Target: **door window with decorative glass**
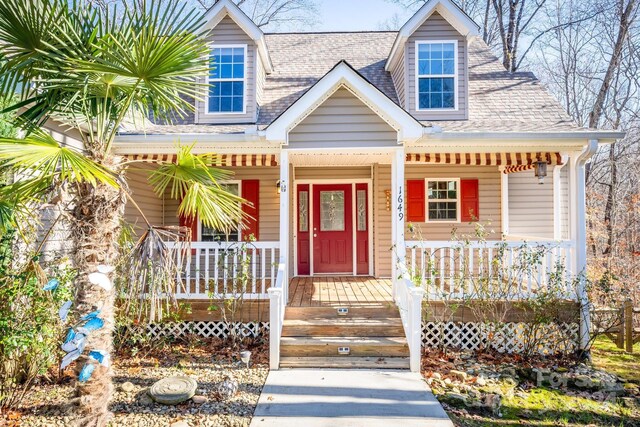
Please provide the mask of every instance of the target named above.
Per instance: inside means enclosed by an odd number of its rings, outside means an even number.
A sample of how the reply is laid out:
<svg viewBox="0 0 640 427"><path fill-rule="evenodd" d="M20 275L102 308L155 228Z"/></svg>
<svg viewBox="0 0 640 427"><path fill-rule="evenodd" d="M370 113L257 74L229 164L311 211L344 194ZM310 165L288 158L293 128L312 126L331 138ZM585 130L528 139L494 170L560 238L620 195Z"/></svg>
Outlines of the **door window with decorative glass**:
<svg viewBox="0 0 640 427"><path fill-rule="evenodd" d="M233 47L214 47L211 52L210 59L211 70L209 76L209 88L208 113L244 113L245 69L246 48L243 46Z"/></svg>
<svg viewBox="0 0 640 427"><path fill-rule="evenodd" d="M236 242L240 241L240 225L226 230L221 230L208 227L201 223L201 241L226 242ZM225 183L220 186L228 192L237 196L240 194L240 183Z"/></svg>
<svg viewBox="0 0 640 427"><path fill-rule="evenodd" d="M345 231L345 198L344 191L320 191L320 227L321 231Z"/></svg>
<svg viewBox="0 0 640 427"><path fill-rule="evenodd" d="M456 101L457 63L456 57L457 47L457 41L448 41L444 42L416 42L417 60L417 110L456 109Z"/></svg>
<svg viewBox="0 0 640 427"><path fill-rule="evenodd" d="M449 180L443 179L441 180L427 180L427 198L428 220L429 221L455 222L459 221L459 180Z"/></svg>

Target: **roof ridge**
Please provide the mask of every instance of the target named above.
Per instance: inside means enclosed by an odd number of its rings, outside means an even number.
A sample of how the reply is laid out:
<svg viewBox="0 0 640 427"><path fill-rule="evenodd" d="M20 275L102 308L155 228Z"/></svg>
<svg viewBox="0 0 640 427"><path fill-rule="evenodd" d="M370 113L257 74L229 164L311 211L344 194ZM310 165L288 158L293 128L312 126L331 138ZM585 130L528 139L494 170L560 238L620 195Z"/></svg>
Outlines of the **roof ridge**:
<svg viewBox="0 0 640 427"><path fill-rule="evenodd" d="M265 32L264 35L301 35L324 34L372 34L385 33L394 34L398 32L394 30L361 30L357 31L311 31L297 32L293 31L289 32Z"/></svg>

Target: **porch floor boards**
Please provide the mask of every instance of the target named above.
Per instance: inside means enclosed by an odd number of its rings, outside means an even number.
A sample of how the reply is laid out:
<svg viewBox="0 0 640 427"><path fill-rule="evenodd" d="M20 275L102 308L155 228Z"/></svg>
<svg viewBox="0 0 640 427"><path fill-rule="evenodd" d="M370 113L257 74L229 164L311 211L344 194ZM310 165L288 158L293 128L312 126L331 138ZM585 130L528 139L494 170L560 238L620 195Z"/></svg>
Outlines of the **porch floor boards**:
<svg viewBox="0 0 640 427"><path fill-rule="evenodd" d="M296 277L291 280L289 286L289 307L330 307L349 306L354 307L361 306L365 307L388 306L392 301L392 283L390 279L378 279L370 277L326 276L317 276L313 277Z"/></svg>

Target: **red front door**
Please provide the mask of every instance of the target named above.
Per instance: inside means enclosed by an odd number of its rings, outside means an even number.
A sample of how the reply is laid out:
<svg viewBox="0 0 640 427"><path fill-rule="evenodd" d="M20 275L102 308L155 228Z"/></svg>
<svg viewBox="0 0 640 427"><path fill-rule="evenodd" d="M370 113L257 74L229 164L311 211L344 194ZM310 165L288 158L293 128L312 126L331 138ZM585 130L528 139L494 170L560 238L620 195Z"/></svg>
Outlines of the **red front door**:
<svg viewBox="0 0 640 427"><path fill-rule="evenodd" d="M324 184L320 185L313 185L313 264L313 273L353 273L353 228L352 219L352 184Z"/></svg>

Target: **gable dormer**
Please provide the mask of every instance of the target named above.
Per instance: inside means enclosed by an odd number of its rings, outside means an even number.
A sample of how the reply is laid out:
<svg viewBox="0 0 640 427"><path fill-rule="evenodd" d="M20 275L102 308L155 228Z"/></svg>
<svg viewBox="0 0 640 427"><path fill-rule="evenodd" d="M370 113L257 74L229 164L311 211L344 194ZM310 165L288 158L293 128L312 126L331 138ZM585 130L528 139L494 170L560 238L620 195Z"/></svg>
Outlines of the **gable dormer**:
<svg viewBox="0 0 640 427"><path fill-rule="evenodd" d="M210 49L210 57L212 68L206 81L208 89L200 95L204 101L196 100L196 123L211 124L255 123L262 100L262 90L266 76L273 71L263 32L257 27L253 21L230 0L219 0L205 15L205 29L209 30L207 37Z"/></svg>
<svg viewBox="0 0 640 427"><path fill-rule="evenodd" d="M478 35L479 27L465 13L449 0L428 0L399 31L384 69L391 73L401 105L418 120L462 120L468 118L468 45L470 38Z"/></svg>

